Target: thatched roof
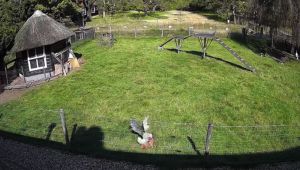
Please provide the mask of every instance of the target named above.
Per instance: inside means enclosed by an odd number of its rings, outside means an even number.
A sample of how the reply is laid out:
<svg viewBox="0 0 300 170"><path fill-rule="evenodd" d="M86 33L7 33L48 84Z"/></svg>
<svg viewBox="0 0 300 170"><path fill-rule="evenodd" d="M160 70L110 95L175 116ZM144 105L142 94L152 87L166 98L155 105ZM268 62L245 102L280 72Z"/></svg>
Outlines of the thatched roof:
<svg viewBox="0 0 300 170"><path fill-rule="evenodd" d="M38 47L48 45L50 45L62 40L66 39L72 36L74 33L60 23L51 18L45 14L38 10L25 22L25 23L22 27L17 34L15 38L15 43L13 49L12 47L12 52L18 52Z"/></svg>

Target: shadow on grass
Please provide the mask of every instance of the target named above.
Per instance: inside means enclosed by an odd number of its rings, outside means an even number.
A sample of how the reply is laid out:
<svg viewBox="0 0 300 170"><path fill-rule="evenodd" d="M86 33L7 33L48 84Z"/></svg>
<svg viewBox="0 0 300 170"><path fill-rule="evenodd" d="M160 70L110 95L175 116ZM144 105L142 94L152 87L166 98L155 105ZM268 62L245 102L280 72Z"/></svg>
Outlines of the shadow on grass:
<svg viewBox="0 0 300 170"><path fill-rule="evenodd" d="M76 123L74 126L73 124L73 128L71 136L70 145L71 150L79 152L92 153L93 153L94 150L103 150L103 145L104 135L100 127L93 126L89 128L84 127L82 126L78 127Z"/></svg>
<svg viewBox="0 0 300 170"><path fill-rule="evenodd" d="M223 18L216 14L210 14L202 13L204 14L199 13L202 15L206 17L211 20L214 20L220 22L226 22L226 19Z"/></svg>
<svg viewBox="0 0 300 170"><path fill-rule="evenodd" d="M46 141L49 141L52 133L57 124L55 123L51 123L48 127L48 129L46 137Z"/></svg>
<svg viewBox="0 0 300 170"><path fill-rule="evenodd" d="M222 62L229 65L240 69L246 71L250 71L250 72L252 71L242 66L231 62L223 59L221 58L216 57L212 56L206 54L206 57L212 59L216 60L217 61ZM203 53L199 51L188 51L180 50L180 52L184 52L190 54L195 55L201 58L203 58ZM176 52L177 54L177 49L166 49L172 52Z"/></svg>
<svg viewBox="0 0 300 170"><path fill-rule="evenodd" d="M147 14L149 15L146 15L142 12L138 13L132 13L128 14L129 17L135 19L141 19L151 17L157 19L168 19L168 17L166 16L160 15L162 14L155 12L151 12Z"/></svg>
<svg viewBox="0 0 300 170"><path fill-rule="evenodd" d="M196 154L199 156L201 155L200 151L198 150L196 145L192 138L189 136L187 138L191 145Z"/></svg>
<svg viewBox="0 0 300 170"><path fill-rule="evenodd" d="M242 34L237 32L232 32L234 33L230 33L230 36L229 34L231 40L235 41L235 42L240 44L249 49L255 53L257 54L266 53L266 51L268 40L260 39L261 40L257 39L251 38L251 36L248 36L248 38L244 38Z"/></svg>
<svg viewBox="0 0 300 170"><path fill-rule="evenodd" d="M228 154L222 155L217 155L201 156L200 152L196 149L196 155L187 155L165 154L157 154L135 153L119 151L113 151L105 149L102 142L105 136L100 127L94 126L89 128L83 127L78 127L75 124L71 136L71 142L69 146L62 143L46 140L15 134L3 131L0 130L0 134L2 137L18 141L24 143L41 147L44 147L61 150L65 152L70 152L74 154L84 154L90 157L97 158L102 158L120 161L127 161L147 165L152 164L161 167L166 167L170 168L174 167L178 168L180 167L184 168L193 167L218 167L222 166L243 167L249 167L264 163L272 163L296 161L300 161L300 147L298 147L282 151L264 153L242 154L232 155ZM187 138L195 149L196 148L195 144L191 138Z"/></svg>
<svg viewBox="0 0 300 170"><path fill-rule="evenodd" d="M196 11L195 10L191 11L192 13L200 15L206 17L207 19L214 20L220 22L226 22L228 21L224 18L223 18L214 12L212 11L206 10Z"/></svg>

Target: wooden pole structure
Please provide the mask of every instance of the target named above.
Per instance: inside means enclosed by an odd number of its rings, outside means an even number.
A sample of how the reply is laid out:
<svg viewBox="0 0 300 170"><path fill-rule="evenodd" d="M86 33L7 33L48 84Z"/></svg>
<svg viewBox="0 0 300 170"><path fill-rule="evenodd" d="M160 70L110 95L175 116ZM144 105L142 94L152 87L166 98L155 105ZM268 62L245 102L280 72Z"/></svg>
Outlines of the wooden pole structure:
<svg viewBox="0 0 300 170"><path fill-rule="evenodd" d="M97 38L96 37L96 29L94 27L93 32L93 39Z"/></svg>
<svg viewBox="0 0 300 170"><path fill-rule="evenodd" d="M26 80L24 72L23 66L21 66L21 69L24 81L26 84Z"/></svg>
<svg viewBox="0 0 300 170"><path fill-rule="evenodd" d="M47 77L46 76L46 71L44 66L43 71L45 81Z"/></svg>
<svg viewBox="0 0 300 170"><path fill-rule="evenodd" d="M206 58L207 42L207 38L204 38L203 43L203 58Z"/></svg>
<svg viewBox="0 0 300 170"><path fill-rule="evenodd" d="M209 154L210 145L209 147L210 144L211 136L212 136L213 124L209 123L208 126L206 138L205 145L205 156L208 156Z"/></svg>
<svg viewBox="0 0 300 170"><path fill-rule="evenodd" d="M188 28L189 32L189 36L191 36L193 31L193 27L190 27Z"/></svg>
<svg viewBox="0 0 300 170"><path fill-rule="evenodd" d="M61 60L61 66L62 70L60 71L62 71L62 75L64 75L64 65L63 64L62 53L60 58Z"/></svg>
<svg viewBox="0 0 300 170"><path fill-rule="evenodd" d="M8 75L7 70L7 66L6 63L4 68L5 70L6 84L7 85L9 85Z"/></svg>
<svg viewBox="0 0 300 170"><path fill-rule="evenodd" d="M69 140L67 128L65 119L64 110L62 109L60 109L59 113L60 115L62 126L63 131L65 139L66 144L68 145L70 141Z"/></svg>

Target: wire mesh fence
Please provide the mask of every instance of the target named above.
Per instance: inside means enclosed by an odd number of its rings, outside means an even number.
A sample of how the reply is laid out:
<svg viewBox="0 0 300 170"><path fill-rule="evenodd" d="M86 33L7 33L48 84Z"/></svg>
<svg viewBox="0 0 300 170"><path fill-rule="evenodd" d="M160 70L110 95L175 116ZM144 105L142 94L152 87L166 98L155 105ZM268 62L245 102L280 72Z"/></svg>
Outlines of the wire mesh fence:
<svg viewBox="0 0 300 170"><path fill-rule="evenodd" d="M234 31L238 29L231 27L218 27L202 25L192 25L178 26L170 24L171 25L162 25L156 26L144 24L145 25L139 26L122 25L116 26L110 26L96 27L95 30L97 34L111 33L117 36L125 36L134 38L145 37L158 37L156 38L163 37L168 37L180 34L183 35L191 35L196 32L210 32L215 31L217 32L217 36L222 36L220 37L228 36L228 34L232 31Z"/></svg>
<svg viewBox="0 0 300 170"><path fill-rule="evenodd" d="M69 133L68 138L71 140L77 137L81 140L95 140L102 147L108 150L118 151L167 154L203 155L206 151L213 155L232 154L264 153L279 151L300 146L300 125L224 125L212 124L212 128L210 140L207 140L208 136L208 124L203 124L192 122L178 122L157 120L150 118L150 132L154 134L155 143L153 148L148 150L143 150L137 142L137 135L132 132L129 125L131 118L103 116L88 118L83 118L87 114L81 114L70 111L65 111L66 121L66 127ZM21 135L63 143L65 143L63 128L61 119L59 115L59 110L40 110L41 116L49 116L48 122L41 122L36 124L30 123L24 123L22 127L15 127L13 123L14 119L0 119L0 130ZM89 141L80 145L81 148L85 145L89 145Z"/></svg>
<svg viewBox="0 0 300 170"><path fill-rule="evenodd" d="M180 34L183 35L191 35L198 32L210 32L215 31L217 36L222 37L226 37L232 32L240 32L241 30L240 26L236 25L228 25L224 24L220 25L215 25L203 23L187 23L183 24L173 23L168 23L160 24L157 20L157 24L150 23L144 22L146 23L141 23L137 25L135 24L111 25L110 24L106 25L99 26L87 28L83 28L75 31L75 35L71 37L72 43L83 40L96 38L100 39L101 35L108 34L112 34L115 36L123 36L135 38L144 37L168 37Z"/></svg>

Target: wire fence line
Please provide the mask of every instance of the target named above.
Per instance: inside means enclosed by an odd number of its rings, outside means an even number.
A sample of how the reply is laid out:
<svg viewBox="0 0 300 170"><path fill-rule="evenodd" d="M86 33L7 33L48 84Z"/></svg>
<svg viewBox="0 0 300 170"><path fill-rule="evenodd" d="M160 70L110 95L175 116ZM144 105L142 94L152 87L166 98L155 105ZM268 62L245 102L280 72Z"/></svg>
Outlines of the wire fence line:
<svg viewBox="0 0 300 170"><path fill-rule="evenodd" d="M152 120L151 117L149 121L155 140L155 146L152 152L159 153L186 153L195 154L196 150L202 153L206 152L206 146L209 146L209 151L211 154L230 153L245 153L268 152L287 149L291 147L300 147L300 125L296 124L292 125L275 124L265 125L238 125L199 124L196 122L179 122ZM87 131L94 125L99 126L99 130L104 138L97 141L103 143L108 149L117 150L126 150L130 147L134 151L142 151L140 146L137 143L137 136L131 133L129 126L129 122L132 118L118 118L101 115L92 121L85 121L77 112L74 117L74 112L70 111L65 111L67 128L71 137L76 130L72 129L75 123L79 128L83 127ZM59 115L60 109L37 109L36 112L41 113L50 117L47 126L42 127L35 125L35 127L25 123L23 127L16 127L12 125L13 120L0 115L0 130L15 133L21 135L29 136L63 142L64 135L62 122ZM210 140L207 141L208 135L208 127L211 125L212 129ZM6 115L2 113L1 115Z"/></svg>
<svg viewBox="0 0 300 170"><path fill-rule="evenodd" d="M128 36L134 38L145 37L149 36L154 37L168 37L173 36L177 34L187 35L191 35L198 32L209 32L216 31L218 37L227 37L232 32L241 32L241 26L228 24L214 25L202 23L203 24L188 23L180 24L180 25L172 23L157 24L149 23L142 23L144 24L134 25L129 24L119 25L105 25L86 28L82 28L75 31L75 34L71 38L72 43L83 40L92 39L99 39L102 35L107 34L112 34L116 36Z"/></svg>

